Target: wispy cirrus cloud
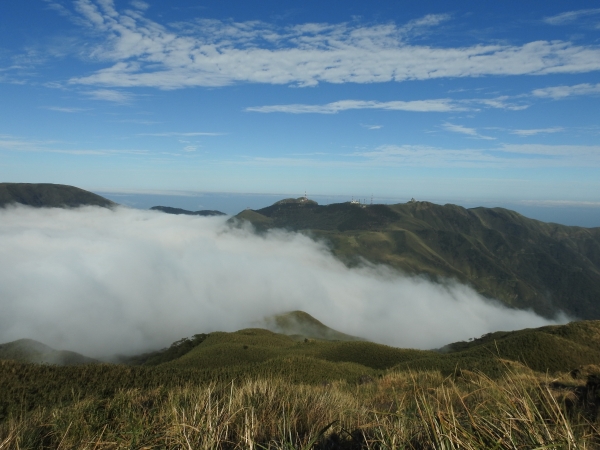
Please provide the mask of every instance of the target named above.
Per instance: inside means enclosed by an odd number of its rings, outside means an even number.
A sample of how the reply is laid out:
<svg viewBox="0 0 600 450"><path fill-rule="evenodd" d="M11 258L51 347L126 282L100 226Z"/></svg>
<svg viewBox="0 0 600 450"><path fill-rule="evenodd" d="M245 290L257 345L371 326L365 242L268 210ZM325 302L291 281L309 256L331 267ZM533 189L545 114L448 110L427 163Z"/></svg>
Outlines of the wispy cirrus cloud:
<svg viewBox="0 0 600 450"><path fill-rule="evenodd" d="M330 114L335 114L341 111L360 109L371 109L401 111L424 112L439 112L462 111L468 110L463 106L461 106L449 99L437 99L433 100L399 101L380 102L376 101L344 100L321 105L297 104L260 106L256 107L247 107L246 111L254 112L269 113L277 112L282 113L303 114L307 113Z"/></svg>
<svg viewBox="0 0 600 450"><path fill-rule="evenodd" d="M147 2L140 0L134 0L130 2L133 7L143 11L147 10L150 6Z"/></svg>
<svg viewBox="0 0 600 450"><path fill-rule="evenodd" d="M96 100L100 100L123 104L131 102L134 96L130 93L116 90L108 89L98 89L100 90L87 91L83 93L92 99Z"/></svg>
<svg viewBox="0 0 600 450"><path fill-rule="evenodd" d="M292 155L273 157L248 157L238 161L230 161L229 164L265 167L349 168L408 167L495 169L531 169L565 167L600 167L600 146L556 145L522 144L501 144L490 147L454 148L420 145L392 145L383 145L370 149L361 149L341 156L325 155L316 155L312 157L305 155L298 157Z"/></svg>
<svg viewBox="0 0 600 450"><path fill-rule="evenodd" d="M552 128L532 129L518 129L510 131L511 134L513 134L524 137L532 136L540 134L544 134L562 132L566 130L562 127L550 127Z"/></svg>
<svg viewBox="0 0 600 450"><path fill-rule="evenodd" d="M158 133L139 133L138 136L143 136L166 137L187 137L208 136L221 136L225 133L209 132L160 132Z"/></svg>
<svg viewBox="0 0 600 450"><path fill-rule="evenodd" d="M600 83L596 84L585 83L569 86L564 85L562 86L556 86L538 89L532 91L532 95L537 97L559 99L573 96L590 95L595 95L600 94Z"/></svg>
<svg viewBox="0 0 600 450"><path fill-rule="evenodd" d="M412 44L411 37L421 32L434 30L447 16L428 16L404 25L318 24L311 23L286 27L279 27L261 22L242 22L203 20L166 26L146 18L140 10L119 11L111 0L77 0L76 5L78 13L95 33L104 36L104 41L89 55L111 65L88 76L71 78L70 83L77 84L116 87L141 86L172 89L194 86L223 86L235 83L260 83L314 86L320 83L365 83L430 79L449 77L477 77L487 75L541 75L555 73L576 73L600 70L600 47L592 45L583 46L561 41L538 41L517 45L475 43L469 46L457 47L436 47Z"/></svg>
<svg viewBox="0 0 600 450"><path fill-rule="evenodd" d="M69 113L77 113L86 111L90 110L87 108L69 107L49 106L47 107L43 107L43 109L45 109L58 112Z"/></svg>
<svg viewBox="0 0 600 450"><path fill-rule="evenodd" d="M567 160L574 162L578 161L583 165L590 163L600 164L600 145L557 145L535 144L505 144L501 147L501 151L513 154L545 156L549 158L560 157L560 159Z"/></svg>
<svg viewBox="0 0 600 450"><path fill-rule="evenodd" d="M462 125L454 124L447 122L445 122L442 126L445 130L456 133L463 134L469 136L473 138L488 140L495 140L496 138L480 134L476 129L468 127Z"/></svg>
<svg viewBox="0 0 600 450"><path fill-rule="evenodd" d="M140 156L151 154L148 151L135 149L90 149L80 148L72 144L54 140L43 140L29 139L8 135L0 135L0 151L25 152L50 153L64 154L84 156L112 156L121 154L124 155L136 155Z"/></svg>
<svg viewBox="0 0 600 450"><path fill-rule="evenodd" d="M562 145L520 144L504 144L488 148L475 148L459 149L412 145L384 145L371 150L354 152L351 156L362 158L367 164L387 166L392 165L431 167L495 168L529 168L552 167L600 167L600 146Z"/></svg>
<svg viewBox="0 0 600 450"><path fill-rule="evenodd" d="M388 101L342 100L325 104L290 104L270 105L247 107L244 111L265 113L318 114L334 114L348 110L370 109L396 111L421 112L443 112L474 111L481 107L511 110L522 110L528 108L529 104L515 103L508 95L490 99L478 99L456 100L446 98L442 99L413 100L409 101Z"/></svg>
<svg viewBox="0 0 600 450"><path fill-rule="evenodd" d="M496 98L484 99L474 99L466 102L468 102L482 105L489 108L502 109L507 110L518 111L527 109L531 105L520 103L515 103L515 99L508 96L501 96Z"/></svg>
<svg viewBox="0 0 600 450"><path fill-rule="evenodd" d="M595 16L600 15L600 8L593 8L589 9L585 9L566 12L544 18L544 22L553 25L563 25L572 23L580 20L583 18L588 18L591 16Z"/></svg>

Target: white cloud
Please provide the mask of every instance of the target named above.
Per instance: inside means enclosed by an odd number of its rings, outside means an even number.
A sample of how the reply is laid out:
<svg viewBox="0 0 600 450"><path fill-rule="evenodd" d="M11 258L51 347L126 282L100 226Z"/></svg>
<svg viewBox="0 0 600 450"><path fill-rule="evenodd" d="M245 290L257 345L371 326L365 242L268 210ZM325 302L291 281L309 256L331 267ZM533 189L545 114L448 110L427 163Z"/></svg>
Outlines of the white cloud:
<svg viewBox="0 0 600 450"><path fill-rule="evenodd" d="M464 100L438 99L403 101L390 101L386 102L355 100L343 100L321 105L307 104L289 104L248 107L244 110L251 112L304 114L308 113L327 114L335 114L341 111L361 109L372 109L417 112L449 112L478 110L474 105L507 110L525 110L529 105L510 103L508 95L491 99L468 99Z"/></svg>
<svg viewBox="0 0 600 450"><path fill-rule="evenodd" d="M192 152L196 151L198 147L193 145L188 145L183 148L183 151L188 152Z"/></svg>
<svg viewBox="0 0 600 450"><path fill-rule="evenodd" d="M525 104L510 103L506 101L511 99L507 96L502 96L497 98L489 99L477 99L471 100L471 102L478 103L491 108L510 110L516 111L523 110L529 108L529 105Z"/></svg>
<svg viewBox="0 0 600 450"><path fill-rule="evenodd" d="M456 133L464 134L470 136L474 138L488 140L493 140L497 138L495 138L479 134L476 129L467 127L459 125L446 122L441 126L448 131Z"/></svg>
<svg viewBox="0 0 600 450"><path fill-rule="evenodd" d="M537 155L549 157L561 157L569 161L579 160L582 165L595 163L596 164L600 163L600 145L556 145L534 144L505 144L500 148L504 152L531 155Z"/></svg>
<svg viewBox="0 0 600 450"><path fill-rule="evenodd" d="M552 128L534 129L522 129L512 130L511 133L514 134L525 137L540 134L555 133L564 131L564 127L550 127Z"/></svg>
<svg viewBox="0 0 600 450"><path fill-rule="evenodd" d="M322 105L294 104L282 105L274 105L254 107L247 107L246 111L266 113L271 113L275 112L299 114L306 113L333 114L337 113L341 111L359 109L371 109L422 112L437 112L466 111L465 107L454 104L450 99L435 99L433 100L399 101L380 102L376 101L342 100Z"/></svg>
<svg viewBox="0 0 600 450"><path fill-rule="evenodd" d="M565 12L557 15L544 18L544 22L553 25L562 25L571 23L579 20L583 18L587 18L591 16L600 14L600 8L594 8L592 9L587 9Z"/></svg>
<svg viewBox="0 0 600 450"><path fill-rule="evenodd" d="M129 103L132 98L132 94L126 92L114 90L106 89L98 89L100 90L88 91L84 92L86 95L95 100L100 100L118 103Z"/></svg>
<svg viewBox="0 0 600 450"><path fill-rule="evenodd" d="M554 167L600 167L600 146L554 145L526 144L504 144L490 148L474 148L458 149L422 146L408 145L386 145L378 147L374 150L358 151L350 155L363 159L358 165L387 166L395 165L404 166L431 167L493 168L531 168Z"/></svg>
<svg viewBox="0 0 600 450"><path fill-rule="evenodd" d="M537 97L557 99L566 98L566 97L584 95L593 95L600 94L600 83L596 84L583 83L583 84L568 86L564 85L538 89L532 91L532 94Z"/></svg>
<svg viewBox="0 0 600 450"><path fill-rule="evenodd" d="M176 340L196 333L234 330L247 327L264 316L299 309L344 332L391 345L415 348L431 348L493 331L536 327L553 323L530 312L508 309L479 295L468 287L451 282L436 284L424 278L405 276L385 267L348 268L334 258L326 247L301 234L275 231L259 237L247 229L230 230L223 219L168 215L163 213L118 208L114 211L90 207L72 210L17 207L0 210L0 343L22 338L36 339L57 348L74 350L95 356L144 351L163 347Z"/></svg>
<svg viewBox="0 0 600 450"><path fill-rule="evenodd" d="M150 5L147 3L143 1L139 0L134 0L130 2L132 6L140 10L144 11L148 9Z"/></svg>
<svg viewBox="0 0 600 450"><path fill-rule="evenodd" d="M279 28L260 22L223 22L215 20L204 20L168 27L147 19L138 11L119 12L110 1L77 0L77 9L95 31L105 36L105 42L92 52L91 57L113 64L89 76L72 78L70 83L122 87L144 86L171 89L195 86L221 86L242 82L314 86L321 82L334 83L364 83L415 80L449 77L474 77L488 75L539 75L555 73L576 73L600 70L600 49L596 46L578 46L569 42L553 41L537 41L519 45L489 45L477 44L461 47L434 47L410 44L409 38L416 28L434 27L447 17L429 16L402 26L388 25L363 26L352 24L308 24Z"/></svg>
<svg viewBox="0 0 600 450"><path fill-rule="evenodd" d="M141 133L137 136L145 136L166 137L183 137L206 136L220 136L224 133L206 132L164 132L160 133Z"/></svg>
<svg viewBox="0 0 600 450"><path fill-rule="evenodd" d="M68 113L75 113L87 111L88 109L84 108L70 107L59 107L52 106L48 107L44 107L44 109L47 109L53 111Z"/></svg>
<svg viewBox="0 0 600 450"><path fill-rule="evenodd" d="M439 167L492 167L501 163L501 159L498 157L479 149L449 149L416 145L385 145L372 150L355 152L353 156L363 158L368 161L373 165L380 165L387 166L391 165L410 166Z"/></svg>
<svg viewBox="0 0 600 450"><path fill-rule="evenodd" d="M128 150L100 149L91 149L73 148L74 144L50 140L41 140L25 139L8 135L0 135L0 150L20 152L29 152L52 153L87 156L105 156L122 154L127 155L148 155L149 151L132 149Z"/></svg>

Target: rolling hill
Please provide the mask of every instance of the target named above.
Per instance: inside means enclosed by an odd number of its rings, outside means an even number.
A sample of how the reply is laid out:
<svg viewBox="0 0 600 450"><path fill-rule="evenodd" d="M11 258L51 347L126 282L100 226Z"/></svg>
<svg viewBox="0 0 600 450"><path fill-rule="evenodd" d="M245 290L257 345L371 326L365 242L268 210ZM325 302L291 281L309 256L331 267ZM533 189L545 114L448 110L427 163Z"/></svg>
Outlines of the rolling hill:
<svg viewBox="0 0 600 450"><path fill-rule="evenodd" d="M427 202L411 202L393 205L361 205L348 202L323 206L302 198L281 201L263 209L243 211L233 218L232 222L243 220L251 222L259 233L275 227L304 232L311 236L328 242L333 253L349 265L359 264L364 260L374 263L385 264L409 274L425 274L434 279L451 278L470 285L484 296L495 298L512 307L532 310L547 317L554 317L560 310L577 319L600 319L600 228L585 228L540 222L502 208L465 208L455 205L439 205Z"/></svg>
<svg viewBox="0 0 600 450"><path fill-rule="evenodd" d="M362 341L364 339L346 334L335 330L325 325L307 313L302 311L292 311L282 314L266 317L256 325L265 328L276 333L287 335L298 340L309 339L313 339L333 341Z"/></svg>
<svg viewBox="0 0 600 450"><path fill-rule="evenodd" d="M60 350L56 350L44 344L34 340L28 339L22 339L8 343L0 344L0 360L11 360L21 362L41 364L50 364L62 366L67 365L75 365L97 363L98 361L75 352Z"/></svg>
<svg viewBox="0 0 600 450"><path fill-rule="evenodd" d="M508 369L527 368L543 373L548 372L554 373L570 371L591 364L600 364L600 321L587 321L573 322L566 325L552 326L508 332L502 331L487 334L478 339L450 344L438 350L421 350L397 348L365 341L333 330L305 312L295 311L267 318L266 325L279 320L280 331L287 331L288 335L260 328L245 329L230 333L222 332L195 335L191 338L178 341L169 348L143 357L134 357L126 362L130 364L174 369L225 372L232 374L255 373L267 374L287 361L293 361L315 367L326 361L332 376L336 373L330 363L352 364L353 379L360 374L371 377L375 371L390 370L438 370L448 375L458 370L478 370L492 376L499 376ZM295 376L309 380L329 377L324 373L307 374L302 367L295 367ZM311 325L315 325L318 337L324 335L325 339L298 334L293 331L311 331ZM332 336L345 338L331 340Z"/></svg>
<svg viewBox="0 0 600 450"><path fill-rule="evenodd" d="M296 334L288 335L261 328L244 329L234 332L215 332L182 339L163 350L122 359L123 367L140 366L165 371L196 371L199 378L214 379L291 374L298 382L315 382L340 378L355 381L364 376L372 376L387 370L436 370L448 375L460 370L480 371L494 377L519 367L542 373L555 373L572 371L585 366L600 365L600 321L581 321L568 324L507 332L497 331L467 342L455 342L437 350L421 350L397 348L366 341L334 331L305 312L296 311L274 317L283 320L284 326L292 317L294 332L298 326L306 330L306 324L318 324L318 334L348 338L343 340L309 338ZM0 345L0 359L29 363L61 365L79 365L99 362L74 352L58 351L34 340L22 339Z"/></svg>
<svg viewBox="0 0 600 450"><path fill-rule="evenodd" d="M24 183L0 183L0 207L4 207L11 204L20 204L35 207L69 207L92 206L111 207L117 204L103 197L76 187L57 184L40 183L36 184Z"/></svg>

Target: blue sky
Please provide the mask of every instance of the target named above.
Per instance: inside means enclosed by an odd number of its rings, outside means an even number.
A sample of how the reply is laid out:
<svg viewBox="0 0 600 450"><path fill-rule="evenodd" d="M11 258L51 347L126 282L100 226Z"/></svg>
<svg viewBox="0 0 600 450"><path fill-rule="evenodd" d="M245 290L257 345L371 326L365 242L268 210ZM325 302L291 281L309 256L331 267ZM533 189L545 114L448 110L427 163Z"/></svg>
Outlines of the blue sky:
<svg viewBox="0 0 600 450"><path fill-rule="evenodd" d="M526 201L538 204L600 207L600 7L591 1L500 2L462 1L407 2L403 1L221 1L19 0L0 3L0 181L63 183L97 191L157 193L216 192L345 195L426 199L462 202Z"/></svg>

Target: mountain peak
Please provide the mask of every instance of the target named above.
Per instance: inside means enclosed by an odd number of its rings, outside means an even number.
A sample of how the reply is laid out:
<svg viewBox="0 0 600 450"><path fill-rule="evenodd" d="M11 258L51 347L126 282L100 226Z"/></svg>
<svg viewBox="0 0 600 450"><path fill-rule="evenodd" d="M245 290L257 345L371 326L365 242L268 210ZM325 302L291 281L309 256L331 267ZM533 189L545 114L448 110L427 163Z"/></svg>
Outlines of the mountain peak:
<svg viewBox="0 0 600 450"><path fill-rule="evenodd" d="M346 334L333 329L327 326L309 314L303 311L296 310L263 318L261 325L274 332L300 338L306 338L333 341L361 341L365 339Z"/></svg>

